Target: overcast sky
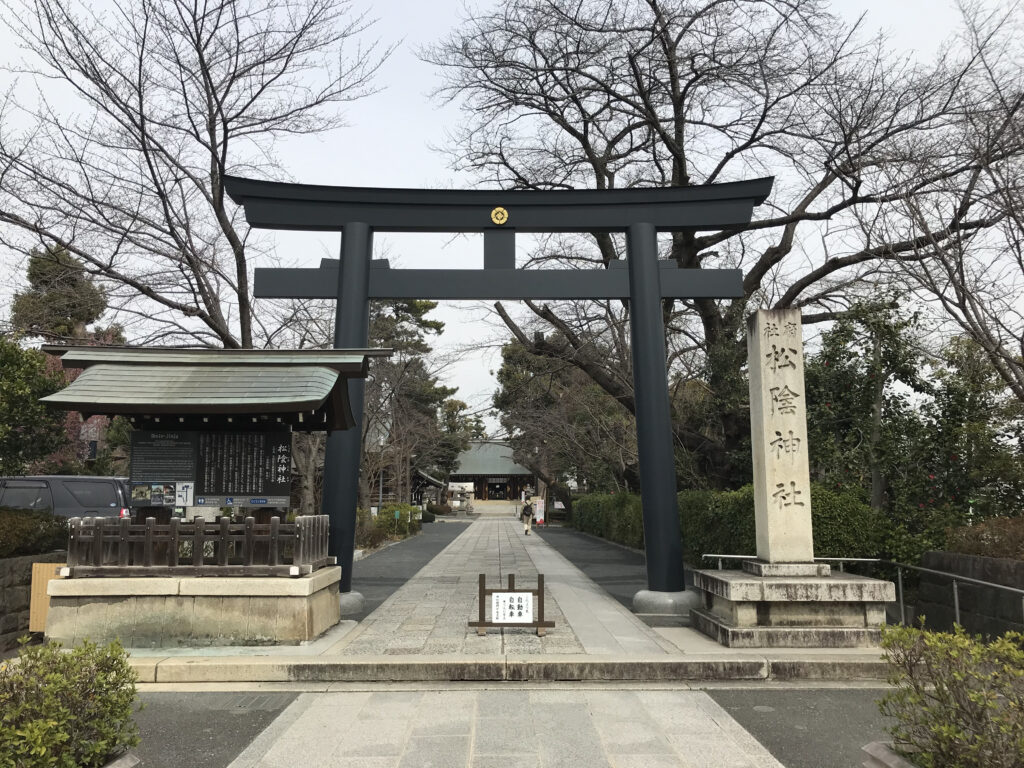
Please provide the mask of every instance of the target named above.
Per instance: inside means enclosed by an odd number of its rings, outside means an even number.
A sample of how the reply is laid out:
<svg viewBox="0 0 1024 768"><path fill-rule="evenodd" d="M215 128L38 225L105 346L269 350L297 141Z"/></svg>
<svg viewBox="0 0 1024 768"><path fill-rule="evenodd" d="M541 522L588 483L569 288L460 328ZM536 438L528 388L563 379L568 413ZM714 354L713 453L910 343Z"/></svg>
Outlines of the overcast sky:
<svg viewBox="0 0 1024 768"><path fill-rule="evenodd" d="M456 107L443 107L429 96L439 82L435 70L416 59L415 49L444 37L463 12L461 0L432 0L423 4L398 0L378 0L371 11L379 20L375 31L385 41L401 40L401 44L377 77L383 91L351 106L348 111L349 127L320 142L303 141L290 147L283 157L295 180L310 183L379 186L446 187L470 183L447 169L447 157L431 148L445 144L446 129L458 118ZM865 33L883 29L891 33L893 46L930 59L940 42L954 30L959 17L953 3L931 0L837 0L833 7L851 21L865 13ZM409 268L482 267L482 238L415 235L388 235L377 239L388 248L388 257ZM448 302L434 313L448 325L437 347L450 350L498 337L500 329L482 319L486 310L478 303ZM493 352L470 355L447 371L448 384L459 387L459 397L476 406L486 406L495 387L491 373L500 365L500 356ZM329 251L336 254L339 238L278 233L279 255L312 266Z"/></svg>
<svg viewBox="0 0 1024 768"><path fill-rule="evenodd" d="M431 148L445 144L446 129L458 118L457 108L442 106L429 96L439 81L433 68L417 60L416 49L444 37L463 14L463 0L375 0L369 13L379 19L371 34L399 47L378 74L376 84L382 89L377 94L347 106L347 127L325 137L300 139L280 147L279 154L287 171L296 182L361 186L429 187L461 187L471 182L449 171L445 155ZM930 0L835 0L833 7L850 21L865 13L865 32L884 29L891 33L894 47L930 59L939 43L953 31L959 18L953 2ZM417 235L390 235L377 238L377 246L386 248L393 263L419 268L482 267L482 238ZM497 337L498 328L482 319L486 313L482 305L452 303L441 306L435 314L448 325L436 347L447 351ZM459 386L459 397L476 406L486 405L494 388L491 373L500 362L496 353L470 355L444 373L449 385ZM323 256L336 257L340 240L337 235L282 233L266 233L276 243L278 256L291 266L315 266ZM0 32L0 48L10 37ZM488 8L491 2L477 2L477 7Z"/></svg>

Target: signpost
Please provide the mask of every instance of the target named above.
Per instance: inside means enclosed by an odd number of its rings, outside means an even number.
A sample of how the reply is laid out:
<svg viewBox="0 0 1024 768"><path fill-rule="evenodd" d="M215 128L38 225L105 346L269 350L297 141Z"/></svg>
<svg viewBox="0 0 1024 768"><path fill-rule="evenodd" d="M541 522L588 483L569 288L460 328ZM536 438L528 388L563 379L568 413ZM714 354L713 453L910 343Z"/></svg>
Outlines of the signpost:
<svg viewBox="0 0 1024 768"><path fill-rule="evenodd" d="M468 625L477 628L477 635L484 636L488 628L516 627L535 628L538 636L544 636L546 629L555 627L554 621L544 619L544 574L538 574L538 581L536 589L515 589L515 575L508 575L508 589L487 589L485 574L479 574L479 612L477 621L469 621ZM491 620L486 619L487 597L491 597ZM534 616L534 604L538 610Z"/></svg>

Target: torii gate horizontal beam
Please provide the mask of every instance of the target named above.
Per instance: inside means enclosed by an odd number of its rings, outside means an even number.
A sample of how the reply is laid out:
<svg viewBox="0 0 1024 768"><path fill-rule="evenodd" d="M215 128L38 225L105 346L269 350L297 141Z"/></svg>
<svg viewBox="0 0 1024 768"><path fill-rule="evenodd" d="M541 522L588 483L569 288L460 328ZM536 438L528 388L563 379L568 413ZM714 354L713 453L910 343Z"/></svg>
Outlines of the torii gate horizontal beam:
<svg viewBox="0 0 1024 768"><path fill-rule="evenodd" d="M441 299L445 300L516 299L552 300L563 299L628 299L630 295L628 271L622 268L585 270L447 269L388 269L386 261L374 260L370 267L368 299ZM298 268L257 268L254 277L254 297L261 298L333 299L338 297L338 260L323 260L320 269ZM660 272L660 293L663 298L742 298L742 271L737 269L707 270L678 268L674 262L662 261ZM333 261L333 268L326 263Z"/></svg>
<svg viewBox="0 0 1024 768"><path fill-rule="evenodd" d="M451 190L345 187L284 183L225 176L225 187L232 200L244 206L247 221L255 228L314 231L340 231L350 222L362 222L376 232L482 232L497 226L524 232L623 232L638 221L652 224L657 231L716 230L749 221L752 207L763 202L772 188L772 177L720 184L685 187L599 190L502 191L498 190ZM499 208L505 211L505 218L496 220L492 215Z"/></svg>

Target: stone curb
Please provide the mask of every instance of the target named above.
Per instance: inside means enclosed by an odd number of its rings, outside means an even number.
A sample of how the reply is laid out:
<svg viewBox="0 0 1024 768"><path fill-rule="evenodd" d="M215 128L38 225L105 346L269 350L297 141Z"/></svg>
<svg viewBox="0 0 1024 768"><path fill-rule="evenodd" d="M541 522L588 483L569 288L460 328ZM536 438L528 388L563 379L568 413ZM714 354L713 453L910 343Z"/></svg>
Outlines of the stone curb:
<svg viewBox="0 0 1024 768"><path fill-rule="evenodd" d="M515 657L510 655L469 658L462 656L373 656L331 657L287 656L130 658L141 683L286 682L380 682L559 681L807 681L886 680L886 664L873 654L819 657L702 655L647 658L580 656Z"/></svg>

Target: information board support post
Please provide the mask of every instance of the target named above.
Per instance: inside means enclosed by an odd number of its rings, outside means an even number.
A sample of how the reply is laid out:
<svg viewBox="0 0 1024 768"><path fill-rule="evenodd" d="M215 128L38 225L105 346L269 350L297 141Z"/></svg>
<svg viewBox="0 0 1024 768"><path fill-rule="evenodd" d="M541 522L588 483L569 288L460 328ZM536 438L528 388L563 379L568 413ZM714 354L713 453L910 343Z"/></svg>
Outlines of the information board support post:
<svg viewBox="0 0 1024 768"><path fill-rule="evenodd" d="M684 581L680 525L677 505L675 467L666 372L666 351L658 261L656 228L650 223L639 223L628 227L627 234L632 358L636 411L636 425L649 591L674 593L684 591Z"/></svg>
<svg viewBox="0 0 1024 768"><path fill-rule="evenodd" d="M361 446L364 397L364 379L350 379L348 383L349 398L355 425L350 429L330 432L326 445L323 500L323 513L330 517L330 549L342 569L339 587L340 592L351 592L359 474L361 462ZM369 273L372 245L372 230L364 222L345 223L342 238L334 338L334 348L364 348L368 345Z"/></svg>

